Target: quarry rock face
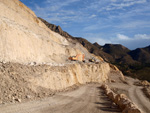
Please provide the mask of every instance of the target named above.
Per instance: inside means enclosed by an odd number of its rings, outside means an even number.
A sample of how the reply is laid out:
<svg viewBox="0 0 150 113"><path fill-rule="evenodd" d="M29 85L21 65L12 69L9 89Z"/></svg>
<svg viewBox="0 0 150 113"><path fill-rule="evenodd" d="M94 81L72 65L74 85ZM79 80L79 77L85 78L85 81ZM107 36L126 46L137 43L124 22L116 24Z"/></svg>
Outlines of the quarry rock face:
<svg viewBox="0 0 150 113"><path fill-rule="evenodd" d="M28 99L34 99L48 96L53 95L54 92L55 94L55 91L62 91L69 87L71 87L75 85L77 85L96 82L96 83L100 83L104 82L108 79L108 75L110 70L109 64L108 63L98 64L87 64L83 63L79 64L70 64L62 66L58 66L40 65L34 65L32 66L19 64L17 63L0 63L0 100L2 103L7 102L18 102L20 101L15 99L25 100Z"/></svg>
<svg viewBox="0 0 150 113"><path fill-rule="evenodd" d="M37 86L37 85L42 87L49 88L54 90L58 90L68 88L66 87L71 86L75 84L84 84L88 83L95 82L101 83L106 81L108 78L108 76L110 69L109 65L106 63L102 64L104 65L98 64L71 64L66 66L54 68L55 67L51 68L51 71L48 71L44 73L43 74L40 79L41 79L40 81L39 78L31 77L30 78L30 83L31 83ZM41 80L44 80L45 82L42 81Z"/></svg>
<svg viewBox="0 0 150 113"><path fill-rule="evenodd" d="M50 91L57 90L61 90L76 84L85 84L89 82L97 82L99 83L104 82L108 79L108 75L110 72L110 68L109 64L100 59L98 63L85 63L77 61L75 62L69 61L68 57L77 55L78 54L84 54L87 61L90 58L95 57L87 51L81 44L67 40L62 36L52 31L40 20L36 16L33 12L18 0L0 0L0 79L1 83L0 88L0 101L5 102L17 100L19 102L26 98L32 98L41 97L46 95L50 95Z"/></svg>
<svg viewBox="0 0 150 113"><path fill-rule="evenodd" d="M48 29L36 16L33 12L22 3L18 0L0 0L0 11L1 9L0 16L0 61L7 62L15 62L24 63L35 62L39 63L46 62L52 62L56 63L65 62L65 60L69 57L67 56L75 55L80 53L84 53L85 50L80 49L75 46L71 47L71 45L65 38L54 32Z"/></svg>

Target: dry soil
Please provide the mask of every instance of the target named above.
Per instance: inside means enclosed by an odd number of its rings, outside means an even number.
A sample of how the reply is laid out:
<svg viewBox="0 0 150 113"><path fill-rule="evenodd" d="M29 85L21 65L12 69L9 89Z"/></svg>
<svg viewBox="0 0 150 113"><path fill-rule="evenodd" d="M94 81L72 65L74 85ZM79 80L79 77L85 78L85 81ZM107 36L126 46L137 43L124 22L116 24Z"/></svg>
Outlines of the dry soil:
<svg viewBox="0 0 150 113"><path fill-rule="evenodd" d="M103 90L100 89L100 84L88 84L90 85L85 85L73 91L63 93L59 93L51 97L40 100L22 103L7 105L1 105L0 108L0 112L3 113L121 113L117 106L113 105L109 99L104 95Z"/></svg>

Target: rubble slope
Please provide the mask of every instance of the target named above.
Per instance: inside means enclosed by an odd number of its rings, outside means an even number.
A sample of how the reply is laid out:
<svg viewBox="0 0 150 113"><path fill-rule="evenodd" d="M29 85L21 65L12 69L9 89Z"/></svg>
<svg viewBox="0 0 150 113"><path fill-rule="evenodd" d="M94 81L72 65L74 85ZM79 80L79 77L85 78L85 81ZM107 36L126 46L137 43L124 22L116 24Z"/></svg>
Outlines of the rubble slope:
<svg viewBox="0 0 150 113"><path fill-rule="evenodd" d="M33 11L32 11L24 5L24 4L17 0L0 0L0 11L1 9L0 16L0 61L7 62L13 62L26 63L34 62L41 63L46 62L61 63L65 62L69 55L70 56L75 55L81 53L87 53L87 50L82 47L79 47L82 45L78 44L73 44L68 42L65 38L54 32L48 29L36 16Z"/></svg>
<svg viewBox="0 0 150 113"><path fill-rule="evenodd" d="M1 9L0 16L0 103L6 102L10 102L19 101L20 103L20 99L31 98L36 98L45 96L49 96L51 91L62 90L67 88L76 84L85 84L89 82L100 82L98 83L104 82L108 79L108 75L110 71L110 67L108 63L99 60L99 63L95 64L95 63L72 62L68 60L68 56L74 56L78 54L84 54L86 60L93 57L97 58L91 54L80 44L71 40L67 40L62 36L52 31L43 23L36 16L33 11L28 8L22 3L18 0L0 0L0 11Z"/></svg>

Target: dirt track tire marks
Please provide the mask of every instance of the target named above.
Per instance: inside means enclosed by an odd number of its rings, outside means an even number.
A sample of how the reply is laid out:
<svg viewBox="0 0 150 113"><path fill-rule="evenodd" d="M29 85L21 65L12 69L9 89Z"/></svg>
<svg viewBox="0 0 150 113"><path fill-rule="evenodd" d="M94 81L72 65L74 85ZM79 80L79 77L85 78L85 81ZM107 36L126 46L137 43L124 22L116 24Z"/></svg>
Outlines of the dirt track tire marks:
<svg viewBox="0 0 150 113"><path fill-rule="evenodd" d="M116 111L117 112L110 110L111 109L110 106L108 111L107 109L102 109L103 108L105 107L106 108L106 100L99 97L102 97L102 94L100 93L100 89L96 88L101 86L99 85L101 84L88 84L90 85L85 85L76 90L64 93L57 94L54 96L46 99L35 101L18 104L16 104L0 106L0 113L119 113ZM103 104L104 102L104 106ZM100 109L98 108L102 108ZM99 104L96 104L97 103Z"/></svg>
<svg viewBox="0 0 150 113"><path fill-rule="evenodd" d="M130 99L135 103L136 103L136 104L142 111L146 113L150 113L150 102L144 95L141 89L142 89L142 88L135 86L133 86L128 90Z"/></svg>

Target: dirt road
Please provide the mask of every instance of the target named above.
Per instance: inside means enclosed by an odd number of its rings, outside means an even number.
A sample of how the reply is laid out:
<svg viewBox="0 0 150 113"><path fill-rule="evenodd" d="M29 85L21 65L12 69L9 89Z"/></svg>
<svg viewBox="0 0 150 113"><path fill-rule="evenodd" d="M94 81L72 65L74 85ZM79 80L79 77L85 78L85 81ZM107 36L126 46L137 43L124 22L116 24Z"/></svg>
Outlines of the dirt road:
<svg viewBox="0 0 150 113"><path fill-rule="evenodd" d="M52 97L47 98L39 100L35 100L35 101L21 103L15 104L4 105L0 105L0 113L121 113L120 111L116 106L112 105L111 101L105 96L103 90L100 89L100 84L90 84L79 87L77 90L62 93L58 93ZM146 96L143 93L141 89L143 87L134 85L134 83L137 81L131 78L127 78L128 83L126 84L119 82L108 84L113 88L117 88L117 91L120 93L125 93L140 109L146 113L150 113L150 102Z"/></svg>
<svg viewBox="0 0 150 113"><path fill-rule="evenodd" d="M100 86L100 84L92 84L88 85L85 85L73 91L62 93L56 94L55 96L47 98L41 100L23 103L19 104L5 105L1 105L0 108L0 113L120 113L120 110L115 106L113 106L109 99L104 95L103 91L99 88Z"/></svg>
<svg viewBox="0 0 150 113"><path fill-rule="evenodd" d="M127 78L127 84L119 83L113 83L109 85L113 88L117 88L119 93L125 93L138 107L145 113L150 113L150 102L149 100L145 95L142 90L142 86L137 86L133 84L138 81L138 80L128 77Z"/></svg>

